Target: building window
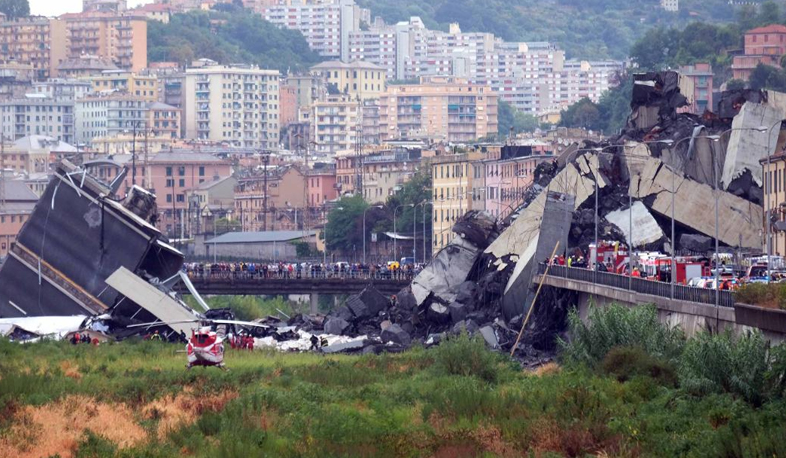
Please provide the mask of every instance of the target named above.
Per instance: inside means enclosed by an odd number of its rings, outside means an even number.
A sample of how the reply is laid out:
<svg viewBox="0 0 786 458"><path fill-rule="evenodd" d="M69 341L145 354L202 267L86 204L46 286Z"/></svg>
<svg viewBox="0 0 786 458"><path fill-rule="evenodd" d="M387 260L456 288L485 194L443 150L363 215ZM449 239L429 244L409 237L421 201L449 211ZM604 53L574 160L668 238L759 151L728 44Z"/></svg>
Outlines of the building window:
<svg viewBox="0 0 786 458"><path fill-rule="evenodd" d="M185 181L184 179L180 179L179 182L179 186L181 187L185 187Z"/></svg>
<svg viewBox="0 0 786 458"><path fill-rule="evenodd" d="M172 179L167 179L166 182L166 187L173 187L174 185L174 180Z"/></svg>
<svg viewBox="0 0 786 458"><path fill-rule="evenodd" d="M173 170L171 166L167 166L166 169L166 176L172 176L172 174Z"/></svg>
<svg viewBox="0 0 786 458"><path fill-rule="evenodd" d="M205 168L204 166L200 166L199 169L199 176L204 176L205 174Z"/></svg>
<svg viewBox="0 0 786 458"><path fill-rule="evenodd" d="M166 198L167 203L171 203L172 201L172 195L167 193Z"/></svg>
<svg viewBox="0 0 786 458"><path fill-rule="evenodd" d="M185 198L184 194L178 194L177 197L177 202L181 203L184 202L185 202Z"/></svg>
<svg viewBox="0 0 786 458"><path fill-rule="evenodd" d="M179 176L185 176L185 166L181 166L178 168L178 172Z"/></svg>

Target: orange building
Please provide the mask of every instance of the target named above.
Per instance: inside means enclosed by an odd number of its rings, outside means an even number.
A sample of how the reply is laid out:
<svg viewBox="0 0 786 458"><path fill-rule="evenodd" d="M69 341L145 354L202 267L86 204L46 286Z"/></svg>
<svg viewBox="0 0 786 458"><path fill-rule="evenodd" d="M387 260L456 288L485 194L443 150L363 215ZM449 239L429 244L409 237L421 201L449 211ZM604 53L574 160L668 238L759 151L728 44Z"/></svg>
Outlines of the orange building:
<svg viewBox="0 0 786 458"><path fill-rule="evenodd" d="M77 58L83 55L92 55L109 59L120 68L137 72L147 68L147 21L145 16L92 12L90 13L77 13L61 15L60 19L65 21L69 58Z"/></svg>
<svg viewBox="0 0 786 458"><path fill-rule="evenodd" d="M733 78L743 80L748 80L752 72L758 64L762 64L776 66L780 66L780 60L782 56L786 55L786 26L776 24L750 30L744 34L744 55L734 57L732 65L733 74Z"/></svg>
<svg viewBox="0 0 786 458"><path fill-rule="evenodd" d="M58 76L58 66L67 59L66 25L62 20L37 17L32 17L0 22L0 60L3 64L14 63L31 65L37 79L42 80Z"/></svg>
<svg viewBox="0 0 786 458"><path fill-rule="evenodd" d="M420 84L412 85L390 85L380 98L379 121L379 130L382 141L400 138L418 138L450 142L470 142L492 135L497 135L498 125L498 96L490 87L472 84L463 79L451 77L423 77Z"/></svg>

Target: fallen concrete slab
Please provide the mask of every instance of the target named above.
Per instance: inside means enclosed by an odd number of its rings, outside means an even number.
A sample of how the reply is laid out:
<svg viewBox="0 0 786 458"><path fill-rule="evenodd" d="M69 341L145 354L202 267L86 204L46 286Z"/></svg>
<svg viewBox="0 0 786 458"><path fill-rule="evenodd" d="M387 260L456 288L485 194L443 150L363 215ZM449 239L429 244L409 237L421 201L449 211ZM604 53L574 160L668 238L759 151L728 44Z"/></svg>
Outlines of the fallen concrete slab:
<svg viewBox="0 0 786 458"><path fill-rule="evenodd" d="M758 186L762 186L762 171L759 161L767 157L773 153L777 145L780 132L780 121L784 119L783 114L778 110L765 104L759 104L746 102L732 123L732 130L721 179L723 189L727 189L733 180L739 177L747 170L752 174L755 182ZM755 131L763 128L764 132Z"/></svg>
<svg viewBox="0 0 786 458"><path fill-rule="evenodd" d="M715 192L712 187L687 179L675 173L658 159L650 158L646 163L640 176L634 178L634 184L629 191L636 200L648 198L653 201L649 209L665 217L670 218L672 197L670 192L673 184L675 191L675 220L680 224L708 236L715 236ZM719 232L719 241L728 246L756 249L761 249L762 243L760 232L763 215L762 207L743 199L722 191L718 191Z"/></svg>
<svg viewBox="0 0 786 458"><path fill-rule="evenodd" d="M635 201L630 209L618 210L610 213L605 216L606 220L618 228L624 235L628 245L637 248L661 240L665 235L655 219L643 203L639 201ZM633 236L632 241L629 232L631 225L633 228Z"/></svg>

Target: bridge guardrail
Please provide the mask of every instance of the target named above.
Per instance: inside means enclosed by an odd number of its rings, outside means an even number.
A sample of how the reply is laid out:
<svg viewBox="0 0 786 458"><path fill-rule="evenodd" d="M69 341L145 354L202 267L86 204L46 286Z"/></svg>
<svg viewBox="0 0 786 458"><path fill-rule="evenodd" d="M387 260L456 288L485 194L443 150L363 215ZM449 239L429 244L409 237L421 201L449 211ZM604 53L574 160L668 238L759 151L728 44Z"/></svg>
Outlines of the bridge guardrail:
<svg viewBox="0 0 786 458"><path fill-rule="evenodd" d="M590 283L598 284L615 288L633 291L644 294L668 298L672 298L672 286L674 290L673 299L684 301L712 305L716 304L716 294L718 294L718 302L720 306L733 308L735 303L733 294L728 291L693 287L682 285L674 285L658 281L637 278L606 272L600 272L582 268L571 268L559 265L551 265L547 275L551 276ZM538 270L539 274L545 274L546 264L539 264Z"/></svg>
<svg viewBox="0 0 786 458"><path fill-rule="evenodd" d="M319 280L334 281L357 280L392 281L396 282L401 281L409 281L413 279L416 274L405 272L313 272L309 271L299 273L295 272L291 273L287 272L269 272L265 275L262 271L253 272L241 271L220 271L207 273L203 272L187 271L186 273L192 281L203 282L237 280L243 281L290 280L294 281L299 280Z"/></svg>

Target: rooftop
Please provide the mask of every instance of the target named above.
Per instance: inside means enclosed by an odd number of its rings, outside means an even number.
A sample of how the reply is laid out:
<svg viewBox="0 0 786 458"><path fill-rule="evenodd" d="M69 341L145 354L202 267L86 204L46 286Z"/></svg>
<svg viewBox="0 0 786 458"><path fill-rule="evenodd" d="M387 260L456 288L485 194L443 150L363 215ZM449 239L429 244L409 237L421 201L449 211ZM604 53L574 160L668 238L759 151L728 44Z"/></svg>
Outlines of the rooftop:
<svg viewBox="0 0 786 458"><path fill-rule="evenodd" d="M315 236L317 231L267 231L265 232L230 232L209 240L204 243L209 244L242 243L260 243L285 242Z"/></svg>
<svg viewBox="0 0 786 458"><path fill-rule="evenodd" d="M46 149L58 152L78 152L77 148L69 144L54 138L40 135L33 135L24 137L14 142L14 149L26 151Z"/></svg>
<svg viewBox="0 0 786 458"><path fill-rule="evenodd" d="M786 26L781 25L777 24L775 24L757 28L748 31L746 34L756 34L777 33L786 33Z"/></svg>
<svg viewBox="0 0 786 458"><path fill-rule="evenodd" d="M0 185L4 186L5 191L4 196L7 202L37 202L39 198L27 185L24 181L18 180L6 180Z"/></svg>
<svg viewBox="0 0 786 458"><path fill-rule="evenodd" d="M352 62L348 63L340 61L333 61L323 62L310 68L313 70L330 69L352 69L375 70L385 70L384 68L370 62L356 60Z"/></svg>
<svg viewBox="0 0 786 458"><path fill-rule="evenodd" d="M160 152L149 161L152 163L181 163L185 162L208 163L224 163L225 161L210 154L198 152Z"/></svg>

